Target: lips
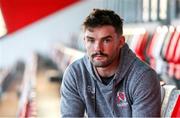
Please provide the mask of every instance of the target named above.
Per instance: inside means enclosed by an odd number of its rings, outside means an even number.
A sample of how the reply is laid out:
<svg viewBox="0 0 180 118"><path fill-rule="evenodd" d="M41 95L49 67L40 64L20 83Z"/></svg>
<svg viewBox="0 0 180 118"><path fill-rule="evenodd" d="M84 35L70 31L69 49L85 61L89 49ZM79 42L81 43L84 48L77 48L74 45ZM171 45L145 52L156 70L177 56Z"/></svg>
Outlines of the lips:
<svg viewBox="0 0 180 118"><path fill-rule="evenodd" d="M93 58L97 60L101 60L106 56L101 55L97 55L93 57Z"/></svg>

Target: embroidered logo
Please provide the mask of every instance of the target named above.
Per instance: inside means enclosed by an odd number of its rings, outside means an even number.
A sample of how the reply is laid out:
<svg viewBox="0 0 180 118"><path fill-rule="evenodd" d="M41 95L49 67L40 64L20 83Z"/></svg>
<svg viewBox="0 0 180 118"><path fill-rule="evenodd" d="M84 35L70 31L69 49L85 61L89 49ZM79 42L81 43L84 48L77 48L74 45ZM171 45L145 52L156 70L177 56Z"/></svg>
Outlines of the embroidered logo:
<svg viewBox="0 0 180 118"><path fill-rule="evenodd" d="M119 91L118 93L117 91L116 102L118 107L122 107L127 106L128 103L127 102L126 95L125 97L125 92L123 92Z"/></svg>
<svg viewBox="0 0 180 118"><path fill-rule="evenodd" d="M95 99L95 88L91 87L93 86L88 85L87 87L87 91L91 96L92 99Z"/></svg>

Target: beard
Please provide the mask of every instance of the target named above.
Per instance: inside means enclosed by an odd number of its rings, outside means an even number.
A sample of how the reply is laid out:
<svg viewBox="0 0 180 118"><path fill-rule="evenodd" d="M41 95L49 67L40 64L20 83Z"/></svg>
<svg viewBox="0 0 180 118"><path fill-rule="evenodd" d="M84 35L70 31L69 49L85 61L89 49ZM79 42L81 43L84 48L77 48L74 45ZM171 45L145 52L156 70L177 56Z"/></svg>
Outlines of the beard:
<svg viewBox="0 0 180 118"><path fill-rule="evenodd" d="M91 54L90 59L91 63L96 67L106 67L110 65L112 63L113 63L114 58L108 56L110 55L103 53L101 51L99 52L98 52ZM99 60L93 59L96 57L98 56L102 58L103 58L103 60Z"/></svg>
<svg viewBox="0 0 180 118"><path fill-rule="evenodd" d="M97 67L105 67L109 66L112 62L108 61L101 62L99 61L95 61L93 60L91 61L94 66Z"/></svg>

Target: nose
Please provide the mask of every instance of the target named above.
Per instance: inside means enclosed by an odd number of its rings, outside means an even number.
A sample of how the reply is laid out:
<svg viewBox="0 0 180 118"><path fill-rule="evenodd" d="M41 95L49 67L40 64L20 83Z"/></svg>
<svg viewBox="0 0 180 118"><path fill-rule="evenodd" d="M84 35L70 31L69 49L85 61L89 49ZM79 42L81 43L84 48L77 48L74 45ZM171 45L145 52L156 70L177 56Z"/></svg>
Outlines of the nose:
<svg viewBox="0 0 180 118"><path fill-rule="evenodd" d="M97 52L102 51L102 44L100 42L96 42L94 45L94 51Z"/></svg>

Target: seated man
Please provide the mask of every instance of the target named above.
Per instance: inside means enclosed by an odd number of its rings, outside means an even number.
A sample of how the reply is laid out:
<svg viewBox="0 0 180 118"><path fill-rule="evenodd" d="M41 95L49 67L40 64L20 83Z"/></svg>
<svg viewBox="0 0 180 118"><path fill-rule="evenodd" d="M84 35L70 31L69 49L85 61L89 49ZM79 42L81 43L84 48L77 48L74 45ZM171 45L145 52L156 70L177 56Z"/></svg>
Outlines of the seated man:
<svg viewBox="0 0 180 118"><path fill-rule="evenodd" d="M122 28L123 24L122 20L114 11L108 10L94 9L90 15L86 18L83 24L84 36L84 43L87 51L87 55L69 65L64 74L61 89L61 113L62 117L83 117L86 111L87 117L160 117L161 98L160 89L160 84L157 78L156 72L143 62L139 59L136 56L129 48L125 41Z"/></svg>

